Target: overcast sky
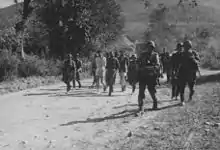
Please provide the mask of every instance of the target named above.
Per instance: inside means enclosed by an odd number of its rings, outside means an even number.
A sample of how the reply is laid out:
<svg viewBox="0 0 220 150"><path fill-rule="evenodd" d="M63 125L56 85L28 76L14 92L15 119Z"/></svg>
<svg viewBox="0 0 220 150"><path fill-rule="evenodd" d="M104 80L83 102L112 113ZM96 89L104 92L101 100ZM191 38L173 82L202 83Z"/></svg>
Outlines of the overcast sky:
<svg viewBox="0 0 220 150"><path fill-rule="evenodd" d="M6 7L11 5L14 4L14 0L0 0L0 8ZM18 2L22 1L23 0L18 0Z"/></svg>

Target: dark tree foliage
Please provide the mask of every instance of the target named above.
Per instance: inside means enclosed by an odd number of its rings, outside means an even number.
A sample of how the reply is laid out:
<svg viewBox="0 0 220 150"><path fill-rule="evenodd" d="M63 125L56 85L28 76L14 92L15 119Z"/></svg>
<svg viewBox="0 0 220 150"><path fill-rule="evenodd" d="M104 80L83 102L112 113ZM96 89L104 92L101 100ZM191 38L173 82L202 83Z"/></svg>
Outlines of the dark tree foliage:
<svg viewBox="0 0 220 150"><path fill-rule="evenodd" d="M105 44L114 39L121 31L124 25L121 16L121 9L119 5L113 0L68 0L64 1L58 0L54 0L56 1L40 2L38 4L38 9L36 12L38 13L40 21L47 26L47 31L49 35L49 39L51 54L61 56L67 52L73 52L71 53L81 52L86 53L88 52L87 45L94 45L98 43Z"/></svg>

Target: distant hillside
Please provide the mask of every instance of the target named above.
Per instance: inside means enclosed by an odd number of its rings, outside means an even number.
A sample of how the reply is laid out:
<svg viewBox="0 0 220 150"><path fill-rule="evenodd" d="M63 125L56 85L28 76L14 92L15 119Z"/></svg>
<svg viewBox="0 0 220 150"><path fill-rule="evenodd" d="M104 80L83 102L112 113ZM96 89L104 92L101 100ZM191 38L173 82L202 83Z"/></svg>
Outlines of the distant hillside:
<svg viewBox="0 0 220 150"><path fill-rule="evenodd" d="M17 6L15 5L14 5L0 9L0 30L4 28L7 28L13 25L14 25L17 20L17 17L18 13Z"/></svg>
<svg viewBox="0 0 220 150"><path fill-rule="evenodd" d="M176 0L151 0L153 6L155 6L159 3L163 3L170 8L169 15L169 19L170 23L174 23L174 22L178 21L178 26L181 28L185 28L192 27L194 28L198 26L206 26L210 24L208 23L214 23L218 25L220 24L220 1L218 0L200 0L199 3L199 7L194 9L186 9L185 11L181 11L177 6L178 1ZM146 10L144 7L144 1L142 0L118 0L119 4L121 5L124 12L123 14L124 14L126 18L125 29L124 28L125 33L132 37L137 39L141 38L146 29L149 22L148 17L152 9L151 8ZM191 20L189 24L185 23L190 16Z"/></svg>

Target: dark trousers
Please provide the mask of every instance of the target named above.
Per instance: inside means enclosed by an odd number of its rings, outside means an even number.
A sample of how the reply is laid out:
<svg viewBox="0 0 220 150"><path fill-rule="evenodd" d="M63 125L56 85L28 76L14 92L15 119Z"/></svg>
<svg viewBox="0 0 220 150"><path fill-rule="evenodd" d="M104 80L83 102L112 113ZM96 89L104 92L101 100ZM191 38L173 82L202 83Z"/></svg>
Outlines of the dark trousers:
<svg viewBox="0 0 220 150"><path fill-rule="evenodd" d="M143 108L145 96L145 90L147 86L148 91L150 95L153 100L153 108L156 109L157 107L156 89L157 82L157 78L156 74L155 76L148 76L144 73L143 72L139 72L139 76L138 74L139 80L139 91L138 100L139 110L142 111L143 111Z"/></svg>
<svg viewBox="0 0 220 150"><path fill-rule="evenodd" d="M179 78L180 88L180 92L181 102L184 102L184 97L185 89L186 85L188 85L190 93L189 94L189 99L191 100L193 95L195 91L194 88L196 81L196 72L194 71L183 71L181 72L180 73Z"/></svg>
<svg viewBox="0 0 220 150"><path fill-rule="evenodd" d="M75 89L75 82L76 80L80 89L81 88L80 75L80 74L77 70L76 75L76 77L74 81L73 79L73 86Z"/></svg>

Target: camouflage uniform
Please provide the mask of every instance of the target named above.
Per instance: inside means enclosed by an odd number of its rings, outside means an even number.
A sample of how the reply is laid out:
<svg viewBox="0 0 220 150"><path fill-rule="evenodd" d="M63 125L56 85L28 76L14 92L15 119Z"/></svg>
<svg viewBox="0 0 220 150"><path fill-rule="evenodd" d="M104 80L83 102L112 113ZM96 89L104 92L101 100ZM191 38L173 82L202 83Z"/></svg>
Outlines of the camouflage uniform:
<svg viewBox="0 0 220 150"><path fill-rule="evenodd" d="M196 81L196 73L199 69L199 66L198 66L200 59L196 51L192 50L192 45L191 41L185 41L184 44L184 50L181 55L180 66L178 78L179 78L180 86L180 90L181 104L184 105L184 95L186 84L188 84L190 92L189 96L189 100L191 100L193 95L195 91L194 92L194 88Z"/></svg>
<svg viewBox="0 0 220 150"><path fill-rule="evenodd" d="M75 61L76 65L76 79L73 81L73 86L75 89L75 80L78 82L78 85L80 89L82 85L81 86L80 77L80 73L82 70L82 61L77 57L79 57L79 53L78 55L77 53Z"/></svg>
<svg viewBox="0 0 220 150"><path fill-rule="evenodd" d="M65 84L66 82L67 86L67 92L70 91L71 87L70 82L75 80L76 74L76 65L72 58L72 55L70 54L69 53L68 57L69 58L64 61L63 76L63 80Z"/></svg>
<svg viewBox="0 0 220 150"><path fill-rule="evenodd" d="M119 62L120 66L119 71L120 78L120 82L122 90L123 91L127 90L126 89L126 78L128 67L128 62L129 64L128 59L123 53L123 51L119 57Z"/></svg>
<svg viewBox="0 0 220 150"><path fill-rule="evenodd" d="M113 92L113 87L116 76L116 72L118 68L119 70L120 65L117 58L115 58L113 53L110 53L110 57L107 59L107 63L106 68L107 69L106 72L106 82L107 86L109 86L111 92ZM109 95L110 97L110 92Z"/></svg>
<svg viewBox="0 0 220 150"><path fill-rule="evenodd" d="M128 70L127 75L128 79L128 83L132 86L132 92L134 93L136 88L136 84L138 81L138 68L137 57L134 55L132 55L129 60Z"/></svg>
<svg viewBox="0 0 220 150"><path fill-rule="evenodd" d="M155 48L155 43L152 41L151 41L147 43L148 49L148 51L152 51L150 52L143 52L138 60L139 62L139 71L138 75L139 87L139 93L138 98L139 110L143 112L143 105L145 97L145 93L146 85L153 100L153 109L157 109L157 105L156 90L157 80L159 69L160 63L159 58L159 54L153 51Z"/></svg>
<svg viewBox="0 0 220 150"><path fill-rule="evenodd" d="M172 100L175 96L176 100L179 94L179 88L180 90L178 76L180 64L181 57L182 51L183 43L178 43L176 47L176 52L175 50L171 57L171 64L172 72L171 70L172 74L171 76L172 92Z"/></svg>

